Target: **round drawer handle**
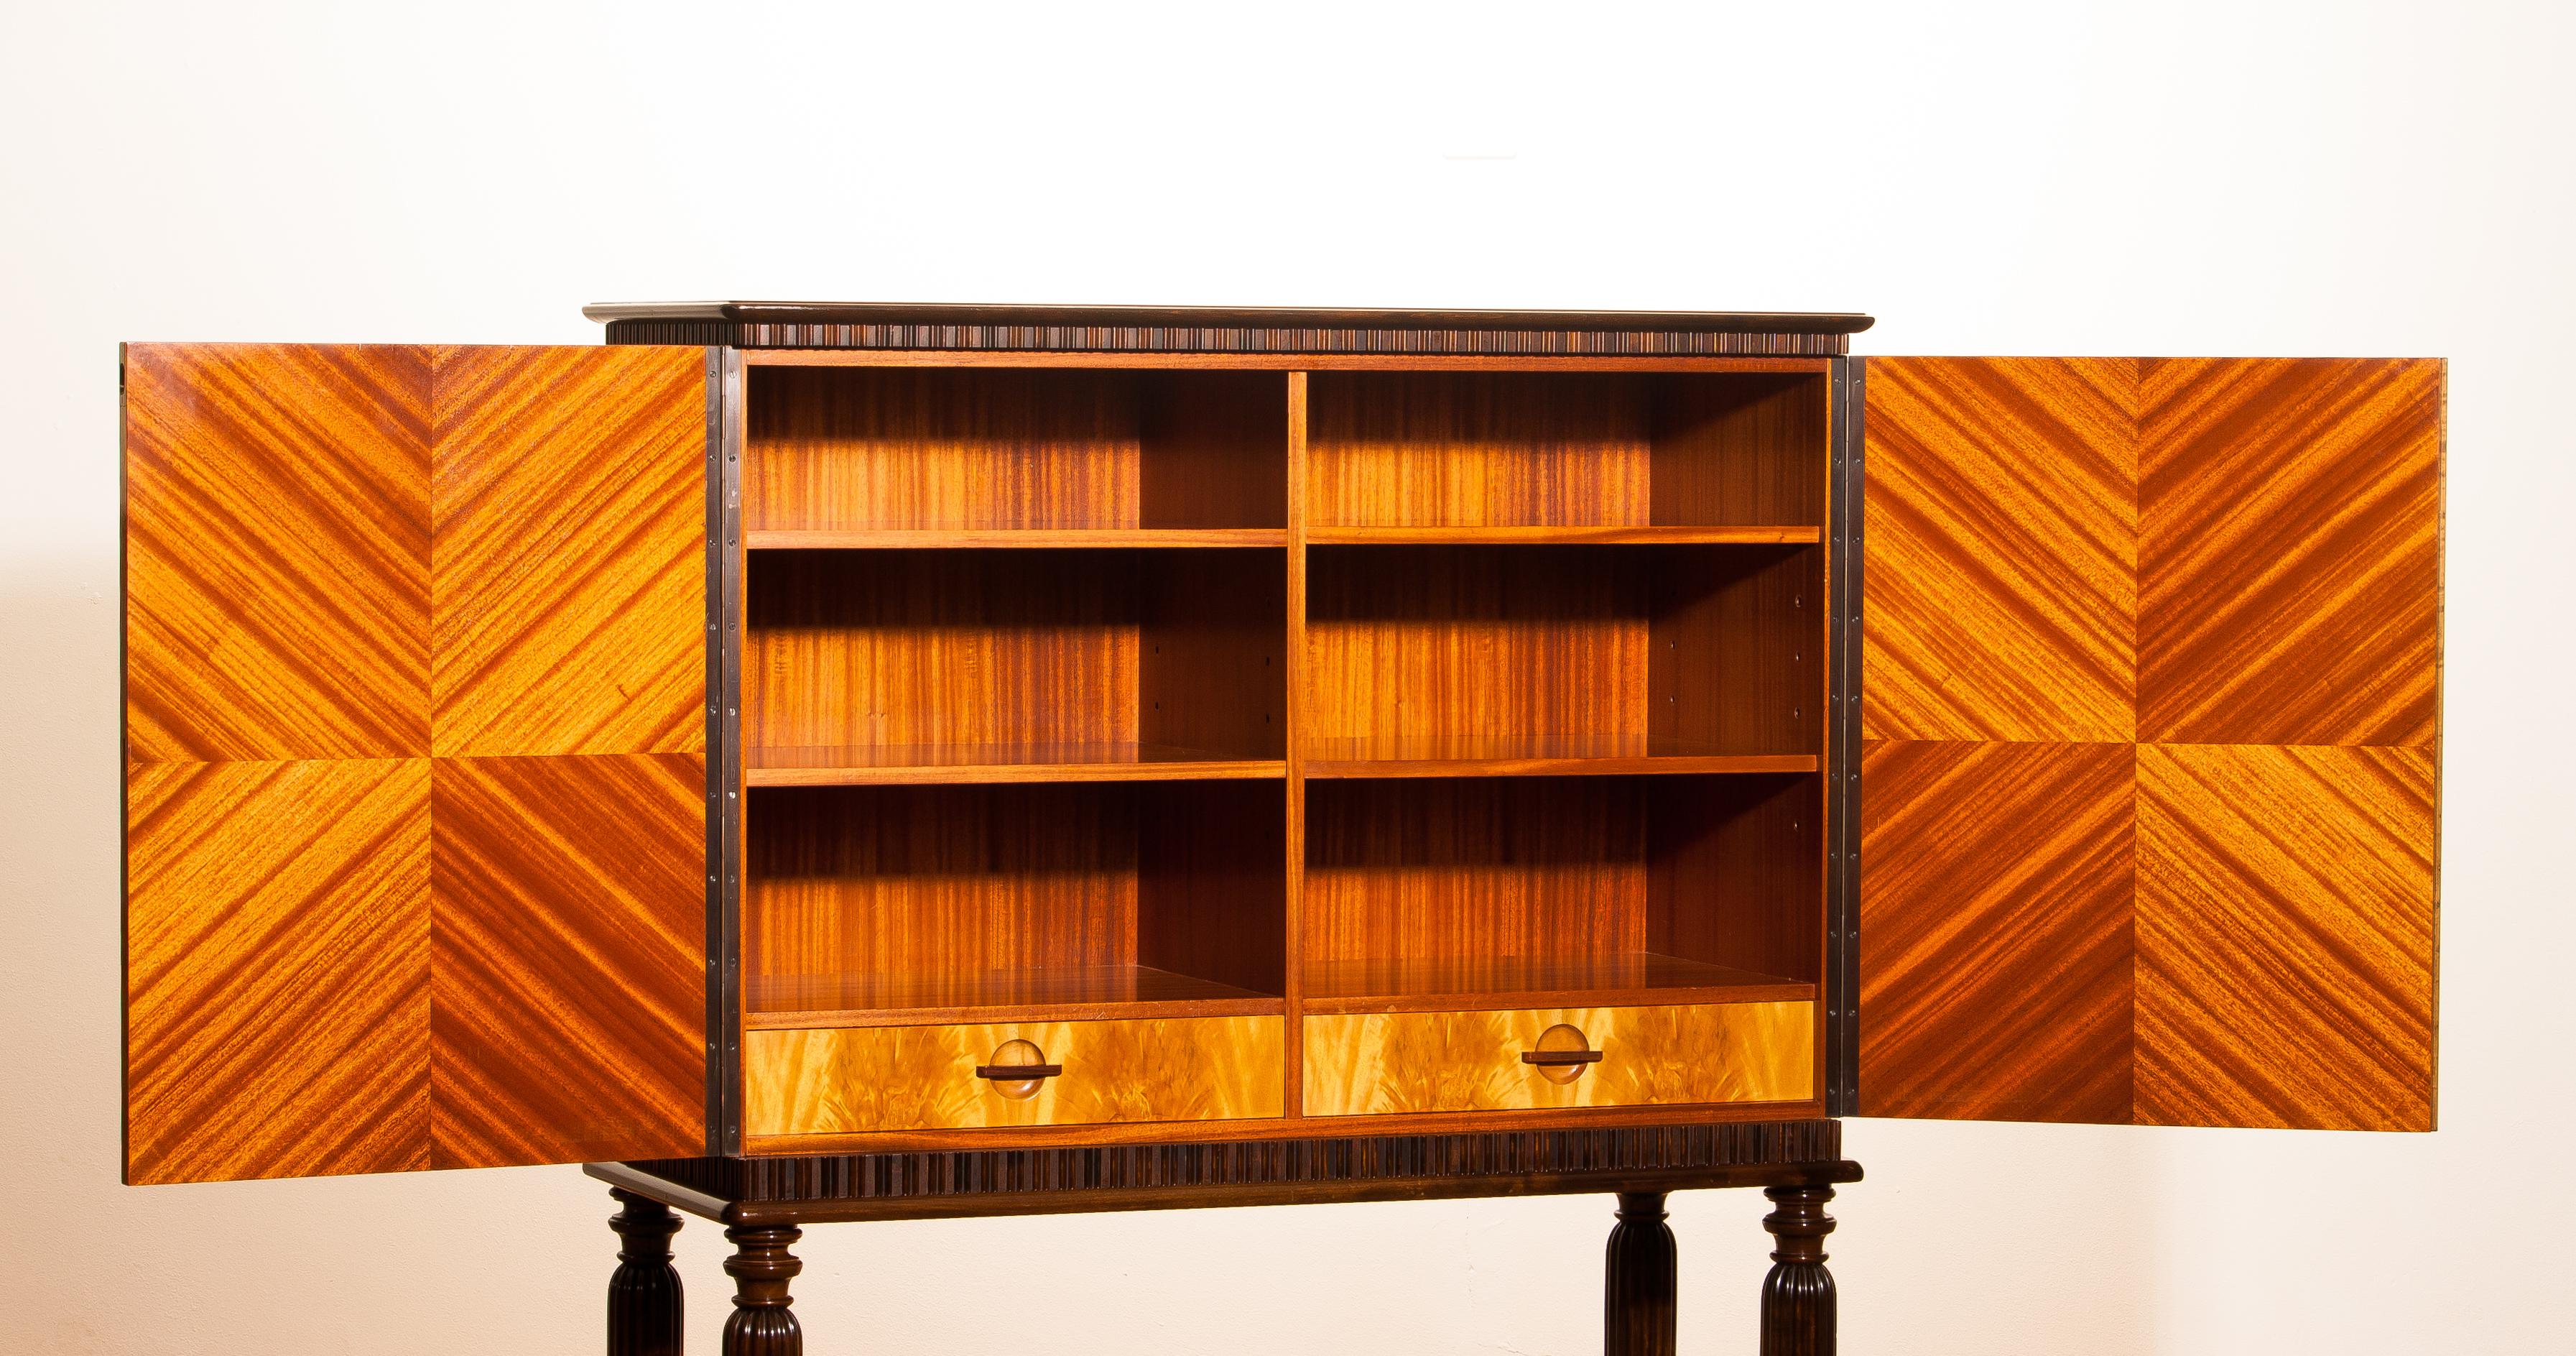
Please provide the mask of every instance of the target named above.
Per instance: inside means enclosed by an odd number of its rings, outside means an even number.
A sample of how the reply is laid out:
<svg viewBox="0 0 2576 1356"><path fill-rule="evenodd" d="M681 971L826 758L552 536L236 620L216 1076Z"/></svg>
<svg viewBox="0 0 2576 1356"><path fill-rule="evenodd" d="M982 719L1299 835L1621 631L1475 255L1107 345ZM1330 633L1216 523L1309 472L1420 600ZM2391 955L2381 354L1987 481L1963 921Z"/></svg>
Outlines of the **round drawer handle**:
<svg viewBox="0 0 2576 1356"><path fill-rule="evenodd" d="M1533 1049L1523 1052L1521 1058L1524 1063L1533 1067L1540 1077L1552 1083L1569 1084L1582 1077L1587 1066L1602 1061L1603 1052L1592 1048L1581 1030L1569 1024L1560 1023L1551 1026L1541 1033Z"/></svg>
<svg viewBox="0 0 2576 1356"><path fill-rule="evenodd" d="M1008 1099L1023 1100L1034 1097L1047 1079L1059 1076L1064 1072L1060 1064L1047 1062L1043 1052L1030 1041L1015 1039L1004 1043L993 1052L990 1063L975 1065L974 1076L991 1083L994 1092Z"/></svg>

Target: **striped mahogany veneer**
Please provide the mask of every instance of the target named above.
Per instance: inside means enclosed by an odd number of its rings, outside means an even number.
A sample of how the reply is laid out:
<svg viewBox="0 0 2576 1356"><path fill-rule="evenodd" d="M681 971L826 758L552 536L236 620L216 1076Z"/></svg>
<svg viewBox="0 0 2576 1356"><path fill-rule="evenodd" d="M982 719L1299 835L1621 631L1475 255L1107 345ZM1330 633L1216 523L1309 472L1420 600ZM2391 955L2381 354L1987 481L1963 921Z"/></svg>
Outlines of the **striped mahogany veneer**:
<svg viewBox="0 0 2576 1356"><path fill-rule="evenodd" d="M2428 360L2064 360L1870 359L1867 368L1867 514L1870 556L1864 670L1861 1112L1882 1115L2387 1129L2432 1128L2443 364Z"/></svg>
<svg viewBox="0 0 2576 1356"><path fill-rule="evenodd" d="M697 350L137 344L126 352L127 1168L136 1183L572 1160L649 1143L686 1154L703 1145L704 356Z"/></svg>

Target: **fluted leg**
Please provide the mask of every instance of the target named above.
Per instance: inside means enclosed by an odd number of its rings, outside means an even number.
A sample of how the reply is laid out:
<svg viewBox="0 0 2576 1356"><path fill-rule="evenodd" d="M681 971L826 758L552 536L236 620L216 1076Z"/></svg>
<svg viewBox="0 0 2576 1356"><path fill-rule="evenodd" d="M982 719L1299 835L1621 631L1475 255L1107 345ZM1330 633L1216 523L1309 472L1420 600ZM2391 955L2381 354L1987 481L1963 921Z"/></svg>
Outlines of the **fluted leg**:
<svg viewBox="0 0 2576 1356"><path fill-rule="evenodd" d="M1835 1356L1837 1320L1835 1286L1825 1264L1824 1239L1836 1226L1824 1209L1835 1193L1828 1186L1766 1188L1765 1194L1776 1206L1764 1221L1764 1228L1775 1237L1774 1263L1763 1287L1760 1356Z"/></svg>
<svg viewBox="0 0 2576 1356"><path fill-rule="evenodd" d="M1605 1259L1605 1356L1674 1356L1676 1349L1676 1248L1673 1234L1665 1222L1665 1192L1623 1192L1618 1194L1617 1222L1610 1234Z"/></svg>
<svg viewBox="0 0 2576 1356"><path fill-rule="evenodd" d="M681 1223L661 1202L614 1188L610 1193L623 1207L608 1221L620 1239L619 1263L608 1286L607 1356L682 1356L683 1287L680 1276L672 1264L671 1240Z"/></svg>
<svg viewBox="0 0 2576 1356"><path fill-rule="evenodd" d="M790 1309L789 1281L801 1271L802 1264L789 1250L802 1235L797 1226L737 1226L726 1229L726 1237L737 1249L723 1266L736 1280L735 1310L723 1329L722 1356L802 1356L801 1328Z"/></svg>

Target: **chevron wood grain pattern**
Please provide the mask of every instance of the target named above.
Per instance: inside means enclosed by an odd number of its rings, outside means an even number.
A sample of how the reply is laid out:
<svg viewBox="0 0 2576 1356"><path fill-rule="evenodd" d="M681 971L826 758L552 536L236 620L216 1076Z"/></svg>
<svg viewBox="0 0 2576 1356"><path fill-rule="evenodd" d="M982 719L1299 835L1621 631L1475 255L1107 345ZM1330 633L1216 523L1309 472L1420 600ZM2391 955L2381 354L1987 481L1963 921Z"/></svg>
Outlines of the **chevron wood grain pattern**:
<svg viewBox="0 0 2576 1356"><path fill-rule="evenodd" d="M2139 717L2141 739L2177 743L2432 747L2437 736L2443 366L2439 360L2167 360L2146 362L2140 486Z"/></svg>
<svg viewBox="0 0 2576 1356"><path fill-rule="evenodd" d="M262 345L132 345L127 351L128 1176L158 1182L577 1159L700 1146L702 962L652 939L697 944L702 868L704 384L696 351ZM563 763L432 760L439 749L583 755ZM656 754L616 775L592 754Z"/></svg>
<svg viewBox="0 0 2576 1356"><path fill-rule="evenodd" d="M433 779L432 1067L435 1160L441 1168L579 1161L638 1151L687 1155L704 1145L704 758L698 753L438 760Z"/></svg>
<svg viewBox="0 0 2576 1356"><path fill-rule="evenodd" d="M1864 629L1864 736L1871 739L2123 741L2135 738L2138 364L2134 360L1871 358L1867 366L1865 447L1868 577Z"/></svg>
<svg viewBox="0 0 2576 1356"><path fill-rule="evenodd" d="M423 1168L430 1164L430 776L424 759L130 764L127 769L127 1181L139 1183L371 1172Z"/></svg>
<svg viewBox="0 0 2576 1356"><path fill-rule="evenodd" d="M1320 1116L1805 1100L1814 1094L1814 1005L1803 1001L1676 1006L1326 1015L1307 1016L1304 1020L1303 1105L1307 1115ZM1603 1057L1569 1082L1554 1082L1522 1059L1523 1052L1540 1049L1541 1034L1560 1024L1575 1027Z"/></svg>
<svg viewBox="0 0 2576 1356"><path fill-rule="evenodd" d="M2129 746L1876 742L1864 749L1860 1087L1862 1115L2126 1123L2131 1113L2134 834Z"/></svg>
<svg viewBox="0 0 2576 1356"><path fill-rule="evenodd" d="M135 344L125 350L126 749L129 762L401 757L424 752L428 736L430 364L423 349L399 346Z"/></svg>
<svg viewBox="0 0 2576 1356"><path fill-rule="evenodd" d="M695 752L704 748L706 386L703 353L685 348L444 347L436 351L432 425L432 752L441 757L561 754Z"/></svg>
<svg viewBox="0 0 2576 1356"><path fill-rule="evenodd" d="M2383 748L2157 746L2138 750L2138 1120L2160 1124L2431 1130L2434 1123L2435 763L2428 752Z"/></svg>
<svg viewBox="0 0 2576 1356"><path fill-rule="evenodd" d="M898 1130L1270 1118L1280 1115L1284 1090L1283 1019L1271 1015L1177 1019L754 1031L745 1033L746 1134L753 1137ZM973 1072L1011 1041L1027 1041L1063 1073L1044 1080L1031 1098L1011 1099Z"/></svg>
<svg viewBox="0 0 2576 1356"><path fill-rule="evenodd" d="M1868 583L1863 814L1861 1108L1869 1114L2383 1129L2429 1129L2432 1118L2443 368L2438 360L1869 360Z"/></svg>

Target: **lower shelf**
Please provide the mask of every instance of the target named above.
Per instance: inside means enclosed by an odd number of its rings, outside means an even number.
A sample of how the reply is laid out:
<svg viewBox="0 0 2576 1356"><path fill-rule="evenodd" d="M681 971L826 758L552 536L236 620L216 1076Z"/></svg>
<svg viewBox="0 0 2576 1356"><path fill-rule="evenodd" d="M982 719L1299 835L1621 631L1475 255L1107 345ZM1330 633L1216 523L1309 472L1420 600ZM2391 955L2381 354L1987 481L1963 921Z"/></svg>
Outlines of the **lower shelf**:
<svg viewBox="0 0 2576 1356"><path fill-rule="evenodd" d="M1306 963L1301 979L1304 1012L1318 1014L1509 1010L1543 1007L1587 1007L1813 1000L1814 984L1655 953L1633 952L1590 957L1340 961Z"/></svg>
<svg viewBox="0 0 2576 1356"><path fill-rule="evenodd" d="M987 1022L1050 1022L1124 1018L1280 1015L1285 1007L1280 997L1148 966L1126 964L996 971L976 975L927 977L852 975L750 977L746 983L746 1030L878 1027Z"/></svg>

